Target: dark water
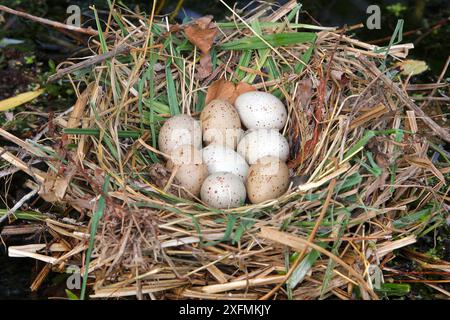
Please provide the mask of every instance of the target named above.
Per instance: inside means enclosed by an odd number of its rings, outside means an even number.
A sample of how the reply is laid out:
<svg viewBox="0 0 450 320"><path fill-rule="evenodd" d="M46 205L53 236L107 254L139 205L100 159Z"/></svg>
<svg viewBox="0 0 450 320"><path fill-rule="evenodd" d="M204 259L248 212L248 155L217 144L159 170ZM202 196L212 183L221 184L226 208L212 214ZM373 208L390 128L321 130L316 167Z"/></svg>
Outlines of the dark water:
<svg viewBox="0 0 450 320"><path fill-rule="evenodd" d="M381 7L381 30L362 29L355 31L357 37L366 41L381 39L391 35L399 18L405 19L405 30L420 30L405 37L403 42L415 42L416 49L412 51L410 57L424 60L429 64L431 69L423 75L421 81L433 81L440 72L450 51L450 29L448 23L431 32L429 28L450 15L449 0L387 0L383 1L361 0L304 0L302 8L310 14L302 12L300 22L313 23L312 16L324 26L334 26L351 25L366 21L367 17L366 10L369 5L376 4ZM25 44L18 47L27 54L31 51L43 65L42 70L30 70L35 73L44 72L49 59L63 61L77 50L77 45L54 30L49 29L33 22L18 19L5 31L0 23L0 39L6 37L25 40ZM55 295L49 290L31 294L29 287L42 266L31 259L8 258L2 244L0 251L0 299L43 298ZM86 0L37 0L33 1L17 0L1 0L2 4L55 20L63 21L67 17L66 9L69 5L76 4L80 6L84 15L84 22L92 24L92 17L88 6L94 4L100 10L107 10L107 2L103 0L90 1ZM213 14L217 20L222 19L228 11L217 1L205 1L185 0L174 20L180 21L189 17L196 17L206 14ZM124 1L133 10L137 5L141 11L150 12L151 1ZM168 0L160 13L169 13L174 10L178 1ZM4 239L8 245L26 244L22 238ZM0 96L10 96L20 84L11 84L10 92L0 92ZM420 241L423 251L433 247L433 242L427 244L428 238ZM43 287L44 290L51 288L56 277L52 275ZM62 107L70 105L70 101L55 99ZM443 249L448 258L449 245L448 240ZM248 1L238 1L238 7L248 4ZM450 233L447 228L445 232L447 238ZM379 45L387 45L387 39ZM6 181L0 180L0 188ZM0 208L6 206L0 201ZM231 5L235 1L226 1ZM0 59L3 52L0 48ZM56 108L53 104L48 108ZM61 295L60 289L56 295Z"/></svg>

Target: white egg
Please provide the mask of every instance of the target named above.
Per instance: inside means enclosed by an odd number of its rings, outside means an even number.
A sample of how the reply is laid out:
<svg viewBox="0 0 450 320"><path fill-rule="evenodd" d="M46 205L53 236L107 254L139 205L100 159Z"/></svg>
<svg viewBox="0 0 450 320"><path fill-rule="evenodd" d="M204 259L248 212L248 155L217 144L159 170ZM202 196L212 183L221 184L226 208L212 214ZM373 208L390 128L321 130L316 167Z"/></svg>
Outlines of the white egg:
<svg viewBox="0 0 450 320"><path fill-rule="evenodd" d="M276 130L274 129L260 129L248 131L240 141L238 145L237 152L250 164L254 164L259 159L266 156L272 156L278 158L283 161L287 161L289 154L289 145L285 137Z"/></svg>
<svg viewBox="0 0 450 320"><path fill-rule="evenodd" d="M228 172L216 172L207 177L203 183L200 194L202 201L215 208L221 209L237 207L244 204L246 197L246 190L243 181L237 176Z"/></svg>
<svg viewBox="0 0 450 320"><path fill-rule="evenodd" d="M255 91L247 92L237 97L235 101L235 106L238 111L242 123L249 129L259 129L263 128L268 129L274 129L281 130L284 126L287 120L287 112L283 103L276 97L270 93Z"/></svg>
<svg viewBox="0 0 450 320"><path fill-rule="evenodd" d="M160 130L158 139L159 149L163 152L167 154L179 147L183 145L192 145L197 149L201 148L202 138L202 132L200 122L189 116L190 115L181 114L172 117L166 121Z"/></svg>
<svg viewBox="0 0 450 320"><path fill-rule="evenodd" d="M229 172L234 174L240 177L244 181L246 180L248 172L249 167L244 158L233 150L227 147L220 145L212 144L202 149L202 155L204 163L206 163L208 170L210 174L218 172Z"/></svg>

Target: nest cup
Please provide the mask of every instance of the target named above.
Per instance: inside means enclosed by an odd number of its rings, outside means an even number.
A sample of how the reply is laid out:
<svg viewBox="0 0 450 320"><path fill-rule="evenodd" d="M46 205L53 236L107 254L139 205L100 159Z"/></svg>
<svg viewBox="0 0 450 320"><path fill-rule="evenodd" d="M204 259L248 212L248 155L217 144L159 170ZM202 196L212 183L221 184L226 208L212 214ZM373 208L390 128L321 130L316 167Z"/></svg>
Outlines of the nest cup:
<svg viewBox="0 0 450 320"><path fill-rule="evenodd" d="M71 113L58 116L61 136L73 146L62 159L71 168L59 174L52 169L61 164L61 158L50 154L52 165L42 186L41 196L58 205L62 204L90 217L81 224L66 220L48 219L47 224L65 245L63 256L53 261L55 267L64 268L64 263L78 264L94 285L88 291L92 299L132 296L160 299L254 299L274 297L278 299L310 299L327 297L377 299L383 295L382 260L391 258L393 251L414 242L425 226L422 219L403 220L405 216L426 210L433 218L440 214L440 191L445 185L442 174L428 158L429 143L418 131L418 114L397 80L389 78L379 68L387 58L404 59L411 45L399 45L387 52L349 37L344 30L299 23L300 5L292 1L281 7L271 7L262 2L252 13L230 10L230 17L224 22L214 22L207 17L179 26L169 26L163 18L143 16L113 7L109 24L90 45L96 58L126 45L128 54L117 54L92 66L90 74L78 73L71 78L81 91ZM281 132L289 141L290 188L281 197L255 205L247 204L228 210L214 209L187 195L164 164L166 157L158 148L157 136L163 122L178 113L196 117L211 99L224 99L233 102L239 94L251 90L270 92L282 100L287 108L288 120ZM425 179L430 188L417 188L417 179Z"/></svg>

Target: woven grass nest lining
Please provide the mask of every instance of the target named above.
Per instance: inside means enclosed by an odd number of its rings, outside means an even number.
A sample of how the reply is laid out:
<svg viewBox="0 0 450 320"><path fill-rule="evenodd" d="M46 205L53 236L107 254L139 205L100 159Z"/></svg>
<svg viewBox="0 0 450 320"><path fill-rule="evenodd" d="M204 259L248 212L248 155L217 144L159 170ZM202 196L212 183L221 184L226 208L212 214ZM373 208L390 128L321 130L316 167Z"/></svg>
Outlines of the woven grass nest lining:
<svg viewBox="0 0 450 320"><path fill-rule="evenodd" d="M59 148L41 148L48 156L50 169L38 180L41 196L48 201L69 206L92 219L81 224L57 218L47 218L46 222L57 242L63 244L64 251L51 253L50 263L60 270L71 264L89 267L89 283L93 283L91 298L149 295L158 299L198 298L203 299L253 299L274 297L278 299L310 299L327 297L376 299L382 296L383 264L393 257L393 251L413 243L429 226L421 211L434 221L443 220L447 168L428 159L429 141L417 131L419 118L444 139L448 133L418 109L403 89L404 77L389 77L389 70L379 71L387 52L346 36L343 30L301 25L314 41L282 45L266 35L288 33L297 34L300 25L295 21L299 7L294 1L279 8L263 5L249 16L234 11L228 23L212 23L206 28L218 28L212 48L200 50L187 39L184 27L174 27L168 32L165 20L149 19L115 9L100 40L93 39L91 48L97 57L125 45L131 49L129 54L113 56L92 68L90 73L75 72L70 78L77 88L85 87L71 111L56 118L56 124L62 128ZM228 210L212 209L199 202L182 199L181 190L163 163L154 138L164 120L178 112L198 116L208 97L210 87L220 83L238 87L240 83L251 84L256 89L273 93L283 99L290 115L283 131L291 146L290 164L292 183L288 192L280 198L257 205L248 205ZM391 46L388 59L400 60L406 57L411 45ZM91 253L89 239L94 239Z"/></svg>

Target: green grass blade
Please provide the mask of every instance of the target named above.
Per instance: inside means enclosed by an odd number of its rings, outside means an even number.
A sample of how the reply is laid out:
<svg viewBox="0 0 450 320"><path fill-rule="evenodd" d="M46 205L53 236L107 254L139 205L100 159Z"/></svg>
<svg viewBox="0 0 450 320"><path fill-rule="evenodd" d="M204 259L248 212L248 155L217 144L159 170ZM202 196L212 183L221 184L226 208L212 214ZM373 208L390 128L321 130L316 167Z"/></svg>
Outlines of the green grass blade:
<svg viewBox="0 0 450 320"><path fill-rule="evenodd" d="M97 28L99 38L101 46L102 52L103 53L109 52L108 51L108 50L105 38L104 37L100 22L97 11L95 8L95 6L93 6L93 10Z"/></svg>
<svg viewBox="0 0 450 320"><path fill-rule="evenodd" d="M45 221L48 217L38 212L30 211L17 211L12 215L18 219L22 220L35 221ZM0 217L4 216L9 211L5 209L0 209Z"/></svg>
<svg viewBox="0 0 450 320"><path fill-rule="evenodd" d="M291 22L295 17L300 10L301 10L302 6L302 4L301 3L297 3L296 5L287 16L287 21Z"/></svg>
<svg viewBox="0 0 450 320"><path fill-rule="evenodd" d="M168 64L165 69L166 74L167 88L168 99L170 110L171 116L175 115L180 114L180 112L177 98L177 94L174 80L172 74L170 66L170 64Z"/></svg>
<svg viewBox="0 0 450 320"><path fill-rule="evenodd" d="M338 240L334 242L331 251L332 254L337 255L342 242L341 238L342 238L349 222L351 214L351 212L345 209L340 211L340 213L345 215L343 220L339 228L338 234L337 236ZM329 283L333 274L334 264L334 260L330 259L328 263L327 268L325 272L321 288L320 300L324 298L323 297L326 292Z"/></svg>
<svg viewBox="0 0 450 320"><path fill-rule="evenodd" d="M290 23L289 22L288 27L292 29L300 29L300 28L312 30L327 30L331 31L337 29L334 27L323 27L315 25L299 23ZM239 22L238 23L232 22L231 22L217 22L218 27L222 28L223 29L237 29L235 28L244 29L248 27L243 23ZM277 28L287 24L284 23L286 22L260 22L262 28Z"/></svg>
<svg viewBox="0 0 450 320"><path fill-rule="evenodd" d="M427 208L411 214L409 214L398 219L393 222L393 226L397 229L405 228L406 227L412 224L419 223L429 219L429 218L434 210L433 206Z"/></svg>
<svg viewBox="0 0 450 320"><path fill-rule="evenodd" d="M67 128L62 131L66 134L83 135L87 135L99 137L100 135L100 129L93 129L95 128L89 129L71 128ZM117 132L119 138L139 138L142 134L141 132L135 131L124 131L120 130Z"/></svg>
<svg viewBox="0 0 450 320"><path fill-rule="evenodd" d="M106 204L106 200L104 196L107 194L110 179L108 175L107 175L104 182L103 187L103 195L99 199L97 209L94 213L92 219L88 250L87 249L86 257L85 268L80 297L80 301L85 299L86 288L89 270L89 266L94 245L95 238L98 224L100 220L103 215Z"/></svg>
<svg viewBox="0 0 450 320"><path fill-rule="evenodd" d="M286 283L288 287L292 289L296 287L298 283L302 281L308 272L320 256L319 252L315 250L313 250L310 252L305 256L301 262L293 272L291 276Z"/></svg>
<svg viewBox="0 0 450 320"><path fill-rule="evenodd" d="M380 288L375 290L376 293L381 295L392 296L402 296L406 295L411 291L411 287L409 284L389 283L382 283Z"/></svg>
<svg viewBox="0 0 450 320"><path fill-rule="evenodd" d="M300 59L301 61L302 62L298 62L295 66L294 69L297 74L301 74L303 71L305 67L309 62L315 47L314 43L305 51L305 52ZM314 42L315 42L316 39L314 39Z"/></svg>
<svg viewBox="0 0 450 320"><path fill-rule="evenodd" d="M252 51L250 50L245 50L241 56L239 61L238 66L247 67L248 67L251 60L252 55ZM246 74L246 72L238 67L236 71L236 78L240 81L242 81L244 78Z"/></svg>
<svg viewBox="0 0 450 320"><path fill-rule="evenodd" d="M284 33L265 35L261 37L273 47L286 46L301 43L312 43L315 39L316 35L314 33L304 32L299 32L295 33ZM268 48L267 44L260 39L259 37L255 36L251 36L240 39L227 42L219 46L219 49L224 50L241 50L260 49L264 49Z"/></svg>

